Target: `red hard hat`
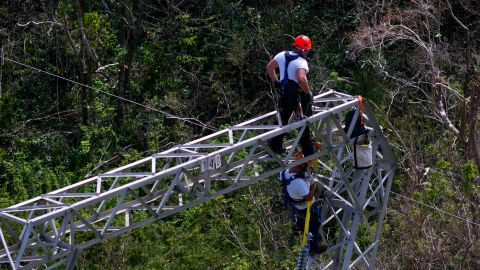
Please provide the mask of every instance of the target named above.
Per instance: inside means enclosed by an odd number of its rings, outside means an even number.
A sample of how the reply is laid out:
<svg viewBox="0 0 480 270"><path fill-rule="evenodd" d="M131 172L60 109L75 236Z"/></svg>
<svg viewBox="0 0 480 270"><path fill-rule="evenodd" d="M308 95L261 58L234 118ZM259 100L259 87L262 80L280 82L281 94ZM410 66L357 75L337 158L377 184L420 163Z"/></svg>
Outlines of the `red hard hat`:
<svg viewBox="0 0 480 270"><path fill-rule="evenodd" d="M305 50L310 50L312 45L311 41L309 37L304 35L300 35L295 38L293 45Z"/></svg>

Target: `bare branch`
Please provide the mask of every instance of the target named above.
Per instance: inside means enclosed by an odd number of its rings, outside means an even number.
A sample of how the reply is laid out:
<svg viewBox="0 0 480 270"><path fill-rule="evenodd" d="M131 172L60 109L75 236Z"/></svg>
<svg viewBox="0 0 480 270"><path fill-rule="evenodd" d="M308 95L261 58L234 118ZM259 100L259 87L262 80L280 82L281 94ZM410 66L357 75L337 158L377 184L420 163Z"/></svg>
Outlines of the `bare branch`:
<svg viewBox="0 0 480 270"><path fill-rule="evenodd" d="M37 25L48 24L60 26L64 26L60 23L55 21L43 21L39 22L33 21L28 21L28 22L21 24L23 23L17 23L17 25L21 27L25 27L31 24Z"/></svg>

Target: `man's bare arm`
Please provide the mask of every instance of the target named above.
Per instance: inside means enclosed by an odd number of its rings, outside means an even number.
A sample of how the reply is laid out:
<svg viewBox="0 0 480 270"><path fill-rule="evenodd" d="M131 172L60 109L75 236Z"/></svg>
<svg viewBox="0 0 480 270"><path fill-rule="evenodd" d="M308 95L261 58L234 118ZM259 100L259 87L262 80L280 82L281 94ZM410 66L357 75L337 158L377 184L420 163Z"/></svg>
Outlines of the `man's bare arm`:
<svg viewBox="0 0 480 270"><path fill-rule="evenodd" d="M268 75L274 84L274 82L279 82L279 79L276 73L276 69L278 68L278 64L276 60L274 59L273 59L267 64L266 69L266 71Z"/></svg>
<svg viewBox="0 0 480 270"><path fill-rule="evenodd" d="M296 71L296 75L297 77L298 83L301 89L306 93L310 92L310 88L309 87L307 78L306 74L307 74L306 70L302 68L298 68Z"/></svg>

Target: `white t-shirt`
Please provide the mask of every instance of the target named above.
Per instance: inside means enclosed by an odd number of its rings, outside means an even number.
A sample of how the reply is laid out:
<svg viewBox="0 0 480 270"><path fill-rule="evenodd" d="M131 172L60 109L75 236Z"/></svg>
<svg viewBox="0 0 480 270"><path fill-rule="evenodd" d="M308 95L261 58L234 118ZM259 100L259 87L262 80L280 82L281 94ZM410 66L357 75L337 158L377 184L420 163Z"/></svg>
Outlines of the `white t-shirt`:
<svg viewBox="0 0 480 270"><path fill-rule="evenodd" d="M288 78L298 83L298 80L296 74L296 70L300 68L305 69L307 74L309 71L308 64L306 60L300 56L296 59L290 62L288 66ZM282 52L278 53L274 58L277 63L278 63L280 72L280 82L284 77L284 72L286 59L285 61L285 51ZM292 56L297 55L297 54L291 51L289 52Z"/></svg>
<svg viewBox="0 0 480 270"><path fill-rule="evenodd" d="M297 178L293 180L292 180L288 186L286 188L289 195L292 199L297 200L301 200L306 196L309 194L310 189L310 185L308 179L302 178ZM300 203L295 202L294 205L297 209L301 210L306 209L306 202ZM286 172L285 170L285 176L287 179L294 175L296 173L291 173L287 170Z"/></svg>

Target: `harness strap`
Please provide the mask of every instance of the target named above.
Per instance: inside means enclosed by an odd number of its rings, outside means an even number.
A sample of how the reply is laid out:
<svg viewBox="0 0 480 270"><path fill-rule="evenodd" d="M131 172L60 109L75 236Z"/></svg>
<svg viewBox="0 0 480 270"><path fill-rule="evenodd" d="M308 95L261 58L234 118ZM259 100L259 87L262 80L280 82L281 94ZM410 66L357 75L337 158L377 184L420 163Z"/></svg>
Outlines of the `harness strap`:
<svg viewBox="0 0 480 270"><path fill-rule="evenodd" d="M286 51L285 54L285 64L284 77L281 81L282 86L283 85L287 85L289 80L288 75L288 66L290 62L295 60L300 56L298 55L291 55L289 51Z"/></svg>

